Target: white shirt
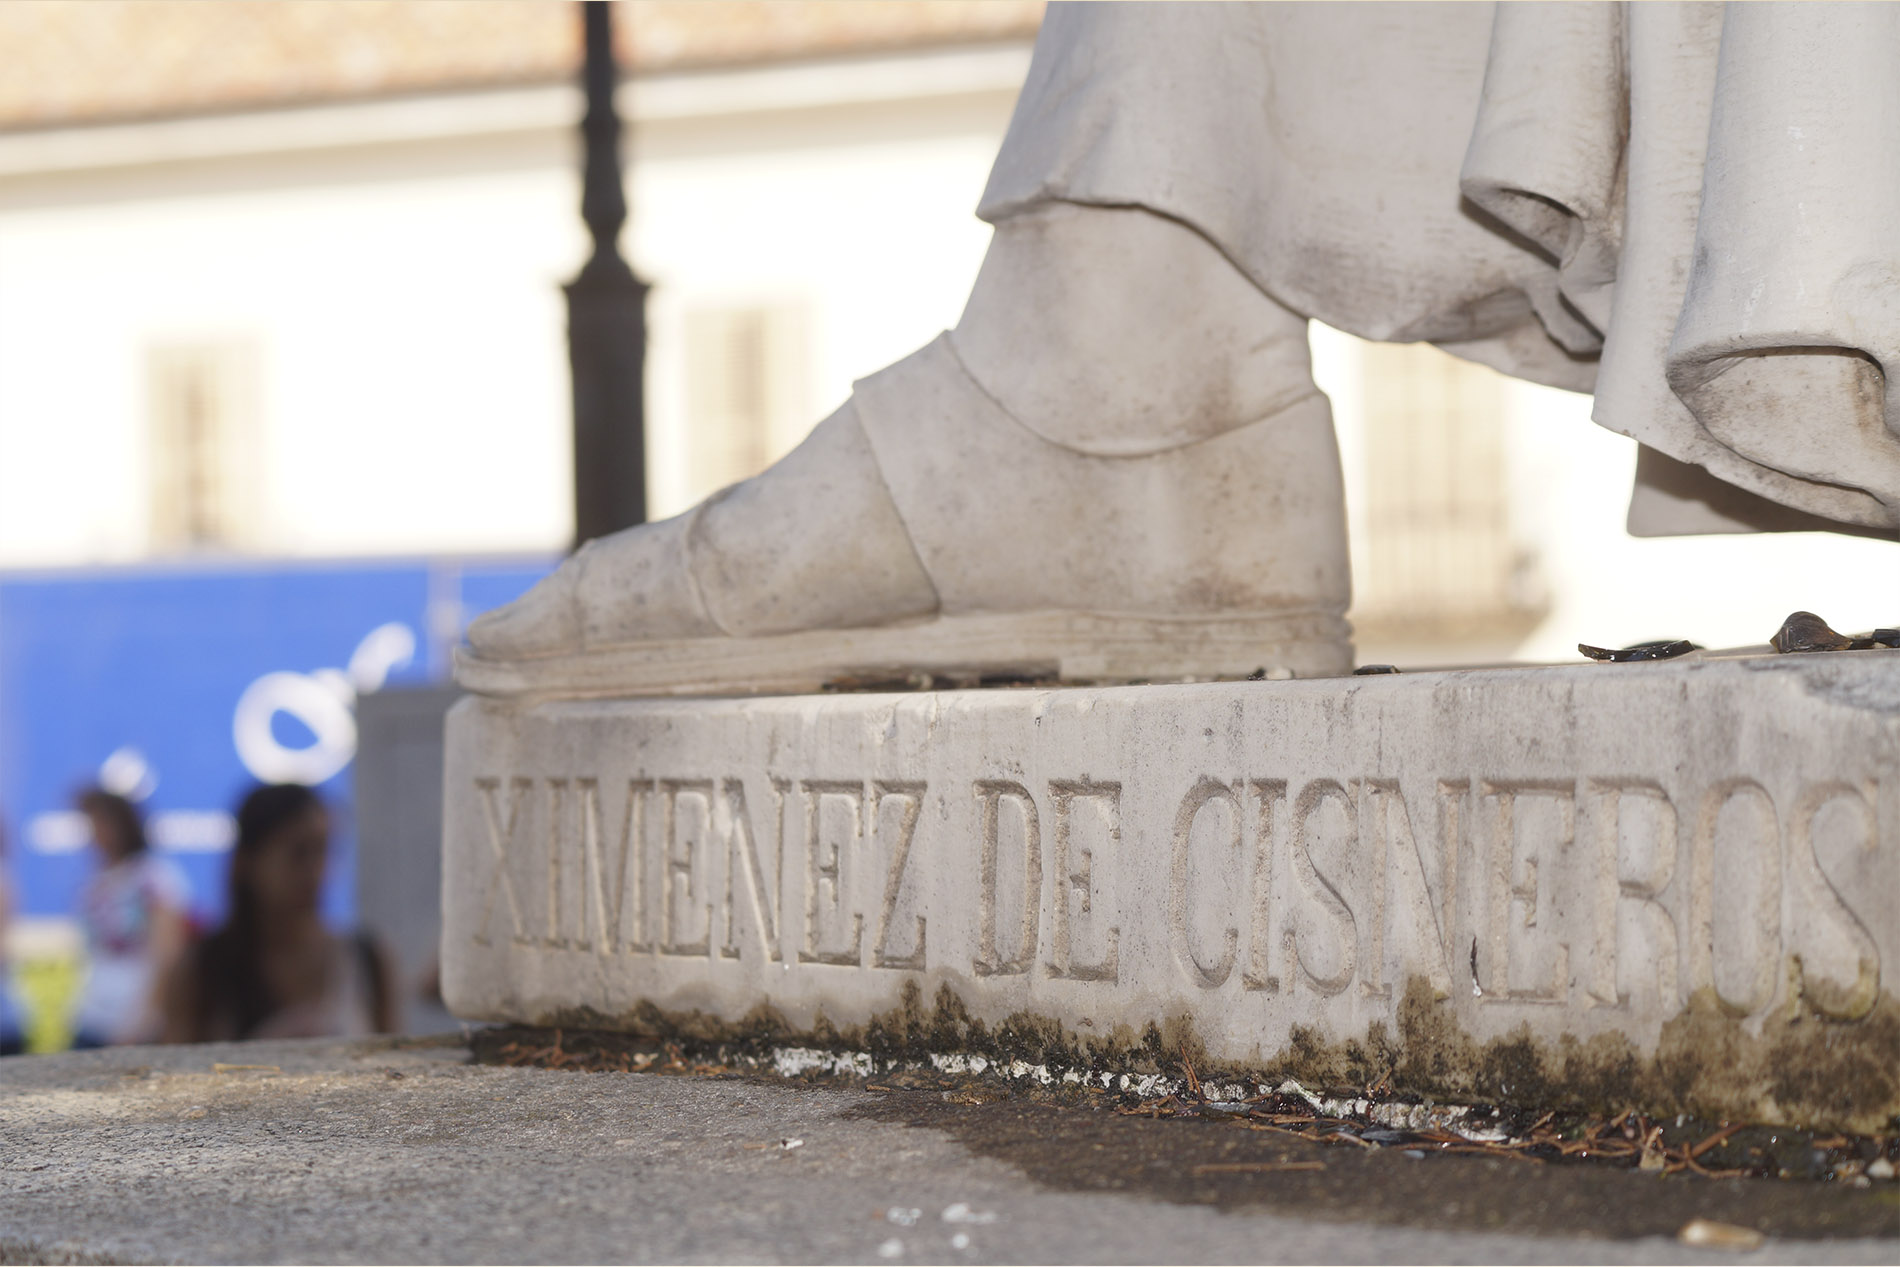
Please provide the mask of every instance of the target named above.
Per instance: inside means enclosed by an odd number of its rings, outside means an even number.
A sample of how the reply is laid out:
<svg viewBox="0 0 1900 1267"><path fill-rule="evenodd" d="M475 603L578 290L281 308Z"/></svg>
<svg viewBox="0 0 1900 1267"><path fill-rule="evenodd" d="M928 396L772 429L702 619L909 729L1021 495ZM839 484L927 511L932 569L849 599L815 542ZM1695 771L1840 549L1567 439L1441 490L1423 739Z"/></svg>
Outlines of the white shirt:
<svg viewBox="0 0 1900 1267"><path fill-rule="evenodd" d="M136 1031L145 1018L155 970L150 943L153 910L164 906L183 913L189 898L189 886L182 871L173 863L147 851L107 866L88 881L81 895L81 916L86 938L89 969L74 1021L77 1031L106 1042L138 1041L149 1036Z"/></svg>

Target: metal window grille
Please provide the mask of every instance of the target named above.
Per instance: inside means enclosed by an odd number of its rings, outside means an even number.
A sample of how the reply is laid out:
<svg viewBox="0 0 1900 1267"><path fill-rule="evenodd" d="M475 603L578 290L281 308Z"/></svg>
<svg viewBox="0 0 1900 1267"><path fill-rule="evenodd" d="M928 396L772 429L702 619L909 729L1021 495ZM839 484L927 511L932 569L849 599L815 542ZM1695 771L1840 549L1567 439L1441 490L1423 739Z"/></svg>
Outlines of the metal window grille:
<svg viewBox="0 0 1900 1267"><path fill-rule="evenodd" d="M169 552L243 548L255 543L257 486L253 356L244 344L208 343L165 346L152 349L147 357L150 416L150 540L154 551Z"/></svg>
<svg viewBox="0 0 1900 1267"><path fill-rule="evenodd" d="M1455 358L1427 344L1369 344L1364 347L1365 457L1362 529L1354 543L1355 603L1353 619L1362 641L1457 643L1494 647L1521 639L1542 615L1530 556L1513 538L1507 484L1503 387L1494 371Z"/></svg>
<svg viewBox="0 0 1900 1267"><path fill-rule="evenodd" d="M696 497L759 473L802 433L812 419L804 417L805 323L797 307L780 305L713 307L689 310L684 317L685 389L689 431L687 439L689 477Z"/></svg>

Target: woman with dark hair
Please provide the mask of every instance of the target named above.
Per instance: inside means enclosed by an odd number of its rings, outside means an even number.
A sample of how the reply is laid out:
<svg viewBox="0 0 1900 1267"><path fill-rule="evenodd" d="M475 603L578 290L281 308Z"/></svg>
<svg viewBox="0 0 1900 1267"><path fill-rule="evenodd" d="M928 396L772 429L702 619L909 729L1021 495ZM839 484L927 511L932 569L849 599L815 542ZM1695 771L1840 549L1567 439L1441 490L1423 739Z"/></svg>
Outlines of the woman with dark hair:
<svg viewBox="0 0 1900 1267"><path fill-rule="evenodd" d="M244 1039L364 1035L395 1030L395 998L385 953L365 933L339 938L322 923L319 907L328 854L330 818L320 798L308 786L285 784L258 787L245 798L237 812L237 839L229 865L229 903L224 925L190 949L173 975L166 997L166 1039L187 1042Z"/></svg>
<svg viewBox="0 0 1900 1267"><path fill-rule="evenodd" d="M75 1018L75 1047L83 1048L152 1041L159 1036L161 1021L157 990L182 951L187 939L188 882L177 866L151 853L139 813L127 798L95 787L82 792L77 804L89 821L93 842L103 865L85 884L80 903L87 953L87 975Z"/></svg>

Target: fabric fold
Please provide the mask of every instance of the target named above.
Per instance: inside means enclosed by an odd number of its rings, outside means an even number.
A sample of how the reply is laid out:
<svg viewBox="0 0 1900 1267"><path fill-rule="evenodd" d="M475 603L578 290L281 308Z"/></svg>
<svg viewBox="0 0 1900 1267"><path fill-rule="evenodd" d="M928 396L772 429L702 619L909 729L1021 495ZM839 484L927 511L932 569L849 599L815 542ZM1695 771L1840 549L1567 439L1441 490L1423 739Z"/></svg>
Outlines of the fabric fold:
<svg viewBox="0 0 1900 1267"><path fill-rule="evenodd" d="M1888 385L1900 359L1900 79L1892 72L1900 49L1900 9L1881 5L1800 6L1730 5L1725 14L1708 151L1688 288L1667 354L1667 379L1721 453L1705 454L1708 468L1731 479L1749 463L1801 482L1800 507L1851 523L1900 527L1900 399Z"/></svg>
<svg viewBox="0 0 1900 1267"><path fill-rule="evenodd" d="M1572 354L1593 354L1601 351L1621 243L1628 120L1622 9L1618 5L1580 2L1543 5L1503 5L1495 11L1481 101L1461 170L1462 193L1509 230L1533 243L1556 271L1534 275L1527 294L1548 335Z"/></svg>
<svg viewBox="0 0 1900 1267"><path fill-rule="evenodd" d="M1145 208L1196 228L1269 295L1297 312L1369 339L1428 342L1525 379L1595 393L1594 419L1668 459L1639 466L1638 480L1661 480L1631 511L1646 533L1815 527L1900 536L1900 396L1888 384L1900 353L1900 40L1900 7L1844 4L1581 3L1543 5L1053 4L979 214L995 221L1047 200ZM1685 465L1736 490L1683 496ZM1795 513L1764 513L1756 498Z"/></svg>

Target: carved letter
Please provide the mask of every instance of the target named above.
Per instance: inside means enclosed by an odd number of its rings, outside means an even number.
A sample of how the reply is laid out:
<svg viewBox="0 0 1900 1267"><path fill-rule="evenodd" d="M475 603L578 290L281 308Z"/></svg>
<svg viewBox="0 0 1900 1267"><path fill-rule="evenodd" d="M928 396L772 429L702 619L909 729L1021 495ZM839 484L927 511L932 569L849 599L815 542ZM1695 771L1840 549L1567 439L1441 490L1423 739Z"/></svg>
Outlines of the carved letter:
<svg viewBox="0 0 1900 1267"><path fill-rule="evenodd" d="M1768 1006L1776 989L1781 947L1780 929L1782 852L1778 816L1771 795L1754 780L1733 779L1714 786L1704 796L1696 824L1691 859L1689 905L1689 978L1691 991L1712 987L1723 1009L1742 1016Z"/></svg>
<svg viewBox="0 0 1900 1267"><path fill-rule="evenodd" d="M1273 886L1275 859L1278 852L1278 828L1285 818L1274 810L1286 800L1287 786L1285 780L1252 780L1250 784L1259 802L1258 825L1249 909L1249 948L1248 965L1242 975L1243 989L1250 991L1278 992L1280 980L1270 972L1270 952L1273 918L1274 894Z"/></svg>
<svg viewBox="0 0 1900 1267"><path fill-rule="evenodd" d="M653 947L644 940L648 920L644 908L645 879L644 793L654 785L649 781L628 780L626 805L611 888L607 884L609 868L604 864L599 781L588 778L576 780L579 791L583 889L583 907L577 948L605 955L623 950L633 953L649 953ZM630 910L634 925L631 940L623 940L622 930Z"/></svg>
<svg viewBox="0 0 1900 1267"><path fill-rule="evenodd" d="M901 801L902 811L896 839L890 850L877 934L872 956L872 967L922 971L925 965L926 919L922 914L914 917L914 950L906 955L893 954L889 942L908 864L912 854L913 838L920 815L926 786L923 782L879 782L874 783L875 800L872 811L874 823L882 823L881 809L887 800Z"/></svg>
<svg viewBox="0 0 1900 1267"><path fill-rule="evenodd" d="M547 917L540 945L552 949L567 949L573 943L561 932L566 924L563 897L562 857L565 851L562 828L567 798L568 779L550 777L545 780L548 790L547 879L545 895Z"/></svg>
<svg viewBox="0 0 1900 1267"><path fill-rule="evenodd" d="M1354 800L1336 780L1313 780L1303 789L1295 803L1291 836L1293 874L1309 902L1287 931L1291 942L1289 961L1298 965L1306 981L1321 994L1332 995L1345 991L1356 973L1357 933L1355 917L1330 879L1319 871L1311 855L1320 834L1314 821L1328 802L1338 805L1341 830L1335 834L1340 841L1339 856L1348 858L1359 842ZM1322 973L1316 965L1313 950L1321 940L1312 922L1314 915L1320 916L1334 947L1332 971Z"/></svg>
<svg viewBox="0 0 1900 1267"><path fill-rule="evenodd" d="M711 956L713 905L707 901L702 908L694 905L698 892L705 887L700 871L702 855L710 851L714 786L711 779L660 781L663 800L664 867L661 910L662 930L660 953L677 956ZM697 829L682 841L680 802L686 796L698 801ZM700 924L700 936L691 942L693 924ZM698 918L703 909L703 921Z"/></svg>
<svg viewBox="0 0 1900 1267"><path fill-rule="evenodd" d="M857 966L862 960L863 914L852 913L848 944L842 949L823 950L821 918L829 912L831 919L822 922L839 925L852 907L848 874L856 870L855 849L867 834L864 825L865 797L862 785L854 781L806 780L800 786L806 797L807 898L805 938L798 956L800 962ZM823 805L827 798L841 799L849 806L847 840L825 839ZM827 901L822 892L826 887L831 891Z"/></svg>
<svg viewBox="0 0 1900 1267"><path fill-rule="evenodd" d="M1397 780L1367 780L1365 784L1366 811L1361 818L1363 840L1369 819L1372 838L1380 844L1374 855L1384 854L1385 925L1389 925L1400 963L1416 968L1422 964L1435 997L1442 999L1451 995L1448 943L1431 895L1426 858L1413 830L1408 810ZM1369 934L1368 963L1362 988L1368 996L1387 996L1383 964L1385 937ZM1457 843L1447 837L1440 853L1449 858ZM1446 868L1441 858L1440 875Z"/></svg>
<svg viewBox="0 0 1900 1267"><path fill-rule="evenodd" d="M1071 848L1073 808L1076 801L1101 803L1105 809L1106 845L1119 857L1120 841L1120 783L1085 781L1052 781L1049 785L1055 827L1054 840L1057 883L1052 915L1051 975L1070 979L1114 982L1118 977L1118 926L1110 924L1103 934L1104 949L1093 964L1075 964L1072 949L1071 903L1079 899L1080 912L1095 925L1093 875L1095 858L1093 850ZM1070 861L1072 853L1080 859L1072 871Z"/></svg>
<svg viewBox="0 0 1900 1267"><path fill-rule="evenodd" d="M1038 813L1031 793L1019 783L1003 780L978 780L974 789L981 805L979 957L973 966L977 976L1026 973L1037 950L1041 883L1041 859ZM1015 950L1005 956L998 940L997 916L999 901L1000 805L1006 799L1019 805L1023 828L1023 879L1021 902L1020 937Z"/></svg>
<svg viewBox="0 0 1900 1267"><path fill-rule="evenodd" d="M725 941L720 957L733 960L741 957L737 939L737 890L742 876L749 900L746 908L758 937L764 961L779 962L780 897L784 848L784 803L790 784L773 780L775 830L772 843L770 881L766 875L740 779L728 778L722 781L728 819L726 881L724 911Z"/></svg>
<svg viewBox="0 0 1900 1267"><path fill-rule="evenodd" d="M1468 828L1471 816L1467 811L1472 786L1468 779L1448 779L1437 782L1437 815L1441 848L1441 927L1446 939L1450 966L1454 973L1469 974L1465 984L1475 994L1481 994L1475 961L1476 940L1471 931L1474 923L1469 907L1470 894L1460 892L1461 876L1467 874L1463 861L1471 847Z"/></svg>
<svg viewBox="0 0 1900 1267"><path fill-rule="evenodd" d="M1802 876L1814 917L1795 927L1801 950L1798 960L1802 994L1820 1013L1838 1020L1859 1020L1878 1002L1881 964L1877 945L1822 866L1822 844L1838 866L1880 846L1873 797L1847 783L1829 782L1805 788L1791 818L1794 867ZM1841 984L1850 963L1854 974L1852 984ZM1826 972L1829 965L1840 969L1839 974Z"/></svg>
<svg viewBox="0 0 1900 1267"><path fill-rule="evenodd" d="M492 917L498 892L506 897L511 923L513 944L530 945L525 935L518 898L508 864L508 849L513 841L519 811L523 798L532 791L533 782L530 778L517 777L510 780L511 794L504 823L495 801L500 779L476 778L475 785L483 807L492 859L490 875L484 893L481 919L473 939L476 945L486 946L491 944L487 931Z"/></svg>
<svg viewBox="0 0 1900 1267"><path fill-rule="evenodd" d="M1551 884L1540 884L1540 869L1554 867L1572 850L1575 838L1575 794L1573 783L1531 780L1503 780L1485 783L1484 795L1496 804L1487 890L1487 916L1491 988L1485 991L1487 1001L1562 1003L1567 995L1570 949L1557 934ZM1524 840L1517 803L1519 799L1549 798L1558 817L1555 831L1541 839ZM1540 929L1540 915L1544 921L1533 945L1512 947L1531 931ZM1531 961L1533 949L1548 949L1547 967ZM1512 921L1512 906L1522 907L1521 919Z"/></svg>
<svg viewBox="0 0 1900 1267"><path fill-rule="evenodd" d="M577 950L607 953L609 936L605 914L606 902L599 848L599 805L598 780L591 778L577 778L575 782L577 797L577 831L578 869L580 873L580 907L576 933L571 945Z"/></svg>
<svg viewBox="0 0 1900 1267"><path fill-rule="evenodd" d="M1650 994L1666 1013L1681 1004L1678 984L1679 938L1675 917L1659 898L1673 881L1679 845L1678 815L1673 803L1660 786L1647 779L1596 780L1600 794L1594 806L1597 828L1592 929L1599 946L1591 974L1592 1001L1626 1006L1634 993Z"/></svg>
<svg viewBox="0 0 1900 1267"><path fill-rule="evenodd" d="M1182 800L1175 819L1168 907L1170 933L1178 962L1193 982L1204 988L1218 987L1228 979L1236 961L1240 930L1231 923L1225 928L1222 952L1210 965L1195 949L1192 929L1198 913L1206 909L1204 891L1191 894L1193 829L1203 809L1217 802L1225 805L1229 826L1228 859L1212 859L1200 869L1202 876L1216 876L1229 867L1238 870L1242 849L1242 811L1237 790L1209 777L1202 777ZM1237 883L1224 886L1230 895L1240 892Z"/></svg>
<svg viewBox="0 0 1900 1267"><path fill-rule="evenodd" d="M1592 1005L1626 1006L1635 983L1627 978L1648 970L1640 987L1666 1009L1677 1005L1678 938L1674 917L1657 898L1673 875L1678 845L1678 819L1673 803L1660 785L1647 778L1591 779L1588 811L1595 835L1589 863L1591 949L1587 991Z"/></svg>

